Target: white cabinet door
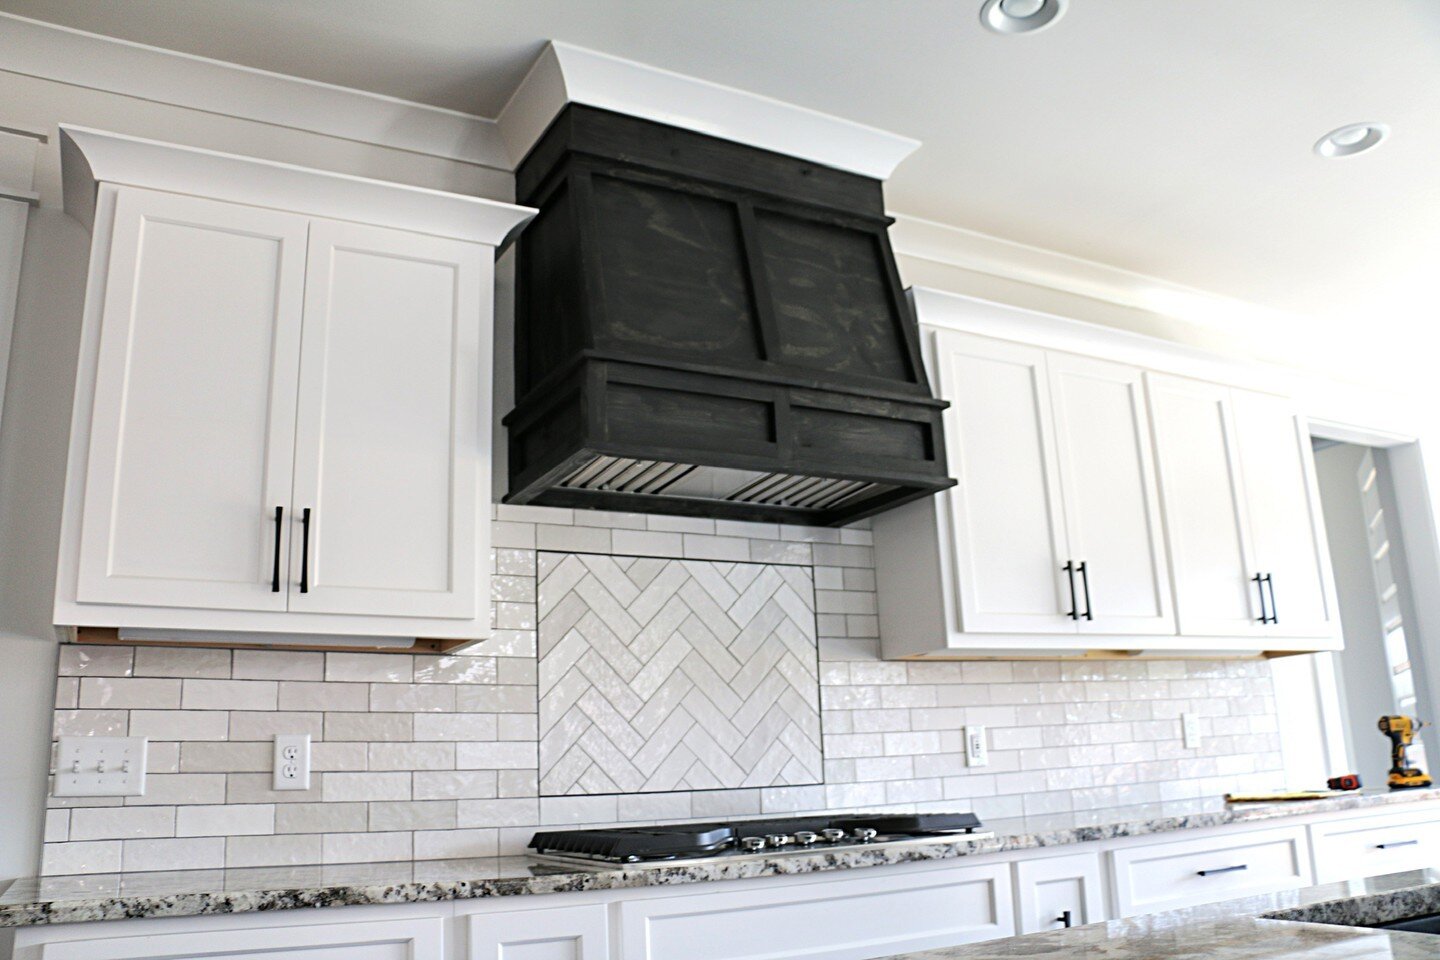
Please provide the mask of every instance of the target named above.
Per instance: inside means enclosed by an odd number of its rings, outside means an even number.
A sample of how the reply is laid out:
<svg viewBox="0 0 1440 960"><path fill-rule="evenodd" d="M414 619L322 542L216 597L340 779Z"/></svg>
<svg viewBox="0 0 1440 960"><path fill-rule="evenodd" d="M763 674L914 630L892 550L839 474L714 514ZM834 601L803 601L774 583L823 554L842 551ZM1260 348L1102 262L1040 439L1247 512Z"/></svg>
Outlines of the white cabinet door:
<svg viewBox="0 0 1440 960"><path fill-rule="evenodd" d="M1063 567L1068 557L1062 503L1055 465L1057 455L1044 350L950 331L935 331L935 367L940 395L951 402L945 423L949 470L959 483L947 493L952 513L955 588L959 601L960 630L978 633L1074 633L1076 629Z"/></svg>
<svg viewBox="0 0 1440 960"><path fill-rule="evenodd" d="M1086 616L1077 623L1081 632L1114 635L1163 635L1175 633L1169 576L1151 449L1150 431L1141 371L1132 367L1068 353L1050 352L1047 357L1058 450L1058 463L1071 559L1082 566L1078 573Z"/></svg>
<svg viewBox="0 0 1440 960"><path fill-rule="evenodd" d="M1309 436L1295 407L1285 398L1234 389L1235 423L1257 570L1266 577L1266 598L1272 606L1267 634L1300 637L1327 637L1338 633L1338 615Z"/></svg>
<svg viewBox="0 0 1440 960"><path fill-rule="evenodd" d="M284 584L272 589L277 557L275 510L290 503L307 222L304 217L186 196L126 188L118 196L109 258L84 493L76 598L81 602L244 610L284 610Z"/></svg>
<svg viewBox="0 0 1440 960"><path fill-rule="evenodd" d="M1019 933L1024 934L1084 925L1107 919L1104 907L1100 860L1098 854L1089 853L1015 862L1016 900Z"/></svg>
<svg viewBox="0 0 1440 960"><path fill-rule="evenodd" d="M602 903L587 906L513 910L471 916L468 921L469 939L468 960L607 960L609 953L609 908Z"/></svg>
<svg viewBox="0 0 1440 960"><path fill-rule="evenodd" d="M702 894L621 902L620 906L621 960L858 960L1013 936L1014 919L1008 863L992 863L843 880L829 879L803 884L766 884L735 891L720 884Z"/></svg>
<svg viewBox="0 0 1440 960"><path fill-rule="evenodd" d="M202 930L176 933L143 934L122 924L95 934L96 939L65 939L29 948L21 947L18 956L26 960L196 960L201 957L216 960L444 960L444 920L437 918L398 920Z"/></svg>
<svg viewBox="0 0 1440 960"><path fill-rule="evenodd" d="M480 395L474 370L490 368L490 307L479 299L492 286L489 247L355 224L314 220L310 233L293 501L290 610L320 613L462 618L475 617L480 558L489 554L478 515L479 503L488 503L489 469L481 470L480 424L489 423L488 395Z"/></svg>
<svg viewBox="0 0 1440 960"><path fill-rule="evenodd" d="M1242 476L1240 472L1230 387L1159 374L1146 373L1164 520L1175 592L1176 611L1180 633L1192 636L1254 636L1261 632L1258 584L1251 580L1258 572L1253 560Z"/></svg>

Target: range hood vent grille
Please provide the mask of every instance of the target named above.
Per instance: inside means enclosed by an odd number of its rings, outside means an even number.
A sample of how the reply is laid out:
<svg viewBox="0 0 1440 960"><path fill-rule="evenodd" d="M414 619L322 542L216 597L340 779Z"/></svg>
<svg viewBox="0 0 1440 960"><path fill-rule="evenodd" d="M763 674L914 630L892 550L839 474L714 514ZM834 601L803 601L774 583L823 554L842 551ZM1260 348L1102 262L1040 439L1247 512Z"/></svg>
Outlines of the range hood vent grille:
<svg viewBox="0 0 1440 960"><path fill-rule="evenodd" d="M932 396L920 356L919 332L895 267L880 181L654 122L572 103L557 118L516 171L516 196L541 210L518 243L515 349L516 408L508 414L510 486L507 502L821 525L840 525L953 485L946 474L941 419L946 404Z"/></svg>
<svg viewBox="0 0 1440 960"><path fill-rule="evenodd" d="M720 500L732 503L827 512L893 490L889 485L859 480L755 471L599 455L559 480L558 486L576 490L699 500Z"/></svg>

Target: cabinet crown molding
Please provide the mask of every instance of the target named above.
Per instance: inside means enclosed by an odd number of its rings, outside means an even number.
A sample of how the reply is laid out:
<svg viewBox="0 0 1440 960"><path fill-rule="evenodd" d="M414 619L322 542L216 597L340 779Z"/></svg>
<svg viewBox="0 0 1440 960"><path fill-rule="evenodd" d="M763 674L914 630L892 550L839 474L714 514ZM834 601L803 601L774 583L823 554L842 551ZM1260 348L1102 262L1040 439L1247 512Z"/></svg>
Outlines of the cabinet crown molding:
<svg viewBox="0 0 1440 960"><path fill-rule="evenodd" d="M535 209L491 200L124 135L62 123L60 137L65 211L90 229L94 226L98 186L101 182L168 191L346 221L408 230L504 248L536 213Z"/></svg>
<svg viewBox="0 0 1440 960"><path fill-rule="evenodd" d="M918 140L771 98L558 41L549 41L496 121L512 167L517 166L568 103L578 103L686 129L879 179L887 179L898 164L922 145Z"/></svg>

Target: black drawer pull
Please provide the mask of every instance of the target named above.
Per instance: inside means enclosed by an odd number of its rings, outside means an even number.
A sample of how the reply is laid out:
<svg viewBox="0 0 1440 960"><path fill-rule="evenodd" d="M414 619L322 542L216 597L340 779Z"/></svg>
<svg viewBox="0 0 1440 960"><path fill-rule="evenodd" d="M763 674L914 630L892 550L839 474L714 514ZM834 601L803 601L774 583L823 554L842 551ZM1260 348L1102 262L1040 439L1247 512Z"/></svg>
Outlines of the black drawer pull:
<svg viewBox="0 0 1440 960"><path fill-rule="evenodd" d="M1203 877L1247 870L1248 864L1239 864L1226 867L1197 871L1198 875Z"/></svg>
<svg viewBox="0 0 1440 960"><path fill-rule="evenodd" d="M274 513L274 522L275 526L272 583L272 592L280 593L280 576L283 506L276 506Z"/></svg>
<svg viewBox="0 0 1440 960"><path fill-rule="evenodd" d="M1087 561L1081 561L1078 567L1078 571L1082 576L1083 594L1085 602L1085 608L1084 619L1088 621L1093 621L1093 615L1091 607L1090 589L1089 585Z"/></svg>
<svg viewBox="0 0 1440 960"><path fill-rule="evenodd" d="M312 508L307 507L302 509L302 557L299 592L303 594L308 592L309 587L308 564L308 549Z"/></svg>
<svg viewBox="0 0 1440 960"><path fill-rule="evenodd" d="M1056 922L1061 923L1065 928L1069 928L1073 926L1072 910L1065 910L1060 916L1056 918Z"/></svg>
<svg viewBox="0 0 1440 960"><path fill-rule="evenodd" d="M1418 845L1418 840L1411 840L1387 842L1377 844L1375 848L1381 850Z"/></svg>
<svg viewBox="0 0 1440 960"><path fill-rule="evenodd" d="M1279 624L1277 607L1273 582L1273 574L1267 573L1265 577L1265 581L1269 591L1270 605L1270 624Z"/></svg>

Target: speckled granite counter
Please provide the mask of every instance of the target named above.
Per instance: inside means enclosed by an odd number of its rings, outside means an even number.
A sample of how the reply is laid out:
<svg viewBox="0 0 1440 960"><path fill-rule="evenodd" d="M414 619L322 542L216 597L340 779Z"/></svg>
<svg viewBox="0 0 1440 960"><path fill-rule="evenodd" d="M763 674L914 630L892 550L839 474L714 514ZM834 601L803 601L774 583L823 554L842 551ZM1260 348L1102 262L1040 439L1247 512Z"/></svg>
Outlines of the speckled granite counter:
<svg viewBox="0 0 1440 960"><path fill-rule="evenodd" d="M749 859L638 867L558 867L519 857L349 865L162 872L26 879L0 885L0 927L150 917L190 916L347 905L436 901L591 890L632 888L842 870L1137 836L1304 815L1332 813L1440 799L1440 789L1400 793L1368 792L1317 801L1228 805L1216 798L987 823L995 837L974 843L952 841L775 855Z"/></svg>
<svg viewBox="0 0 1440 960"><path fill-rule="evenodd" d="M1158 958L1204 958L1208 960L1293 960L1300 957L1357 960L1433 960L1440 957L1440 935L1360 928L1353 925L1386 922L1440 911L1440 871L1426 870L1326 885L1146 916L975 944L896 955L885 960L1014 960L1019 957L1081 957L1108 960L1154 960Z"/></svg>

